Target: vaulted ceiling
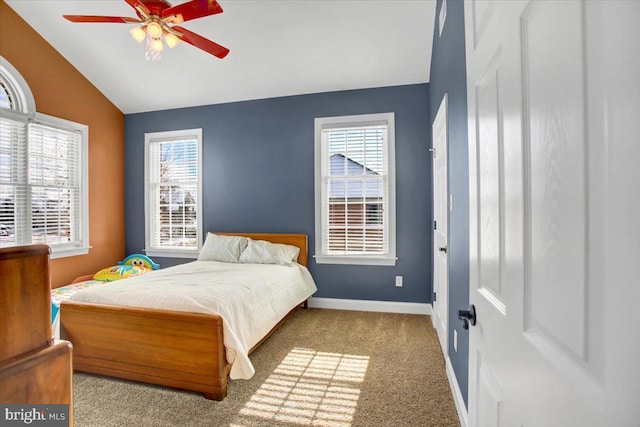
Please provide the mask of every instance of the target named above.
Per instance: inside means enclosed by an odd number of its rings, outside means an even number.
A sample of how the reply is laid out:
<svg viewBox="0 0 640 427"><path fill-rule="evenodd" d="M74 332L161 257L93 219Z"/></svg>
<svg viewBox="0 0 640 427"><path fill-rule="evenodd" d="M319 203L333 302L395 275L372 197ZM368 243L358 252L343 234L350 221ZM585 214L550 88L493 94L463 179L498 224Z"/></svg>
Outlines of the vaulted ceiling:
<svg viewBox="0 0 640 427"><path fill-rule="evenodd" d="M124 113L132 113L300 94L429 82L435 7L435 0L219 0L223 13L185 22L182 26L231 49L227 57L221 60L183 42L173 49L164 49L160 61L145 61L143 44L139 44L129 35L130 24L100 24L70 23L62 15L100 15L136 17L134 10L123 0L96 1L86 0L4 0L10 6ZM174 5L184 1L172 1Z"/></svg>

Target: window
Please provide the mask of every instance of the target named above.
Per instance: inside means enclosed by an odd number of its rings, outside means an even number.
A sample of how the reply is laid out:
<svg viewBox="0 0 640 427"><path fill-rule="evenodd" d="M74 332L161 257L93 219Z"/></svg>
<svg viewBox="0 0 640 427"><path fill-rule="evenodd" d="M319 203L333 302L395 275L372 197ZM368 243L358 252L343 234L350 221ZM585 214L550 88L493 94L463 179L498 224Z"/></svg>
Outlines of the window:
<svg viewBox="0 0 640 427"><path fill-rule="evenodd" d="M14 104L9 90L4 82L0 81L0 107L10 109L14 109Z"/></svg>
<svg viewBox="0 0 640 427"><path fill-rule="evenodd" d="M316 210L316 262L323 263L377 265L395 265L395 172L394 149L394 113L321 118L315 119L315 188Z"/></svg>
<svg viewBox="0 0 640 427"><path fill-rule="evenodd" d="M0 247L42 243L50 246L52 258L84 254L88 253L88 188L87 163L88 127L83 125L36 112L32 96L27 84L18 73L7 61L0 57Z"/></svg>
<svg viewBox="0 0 640 427"><path fill-rule="evenodd" d="M201 246L202 238L201 161L202 129L185 130L145 134L145 181L146 254L151 256L184 257L197 257Z"/></svg>

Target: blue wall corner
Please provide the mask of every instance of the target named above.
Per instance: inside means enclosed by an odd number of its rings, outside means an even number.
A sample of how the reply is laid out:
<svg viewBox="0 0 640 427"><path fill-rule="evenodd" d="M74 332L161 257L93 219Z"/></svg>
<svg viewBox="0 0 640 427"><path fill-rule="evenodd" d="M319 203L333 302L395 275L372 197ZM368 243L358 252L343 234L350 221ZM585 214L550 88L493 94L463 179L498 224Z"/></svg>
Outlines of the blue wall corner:
<svg viewBox="0 0 640 427"><path fill-rule="evenodd" d="M432 124L444 94L448 94L449 164L449 178L450 192L453 196L453 210L450 215L449 258L449 347L448 352L465 404L468 403L468 333L457 318L457 310L468 307L469 303L469 199L468 154L467 102L464 12L463 0L448 0L446 20L442 35L439 35L438 17L443 0L437 0L432 55L430 85L430 100L431 122ZM458 347L456 352L453 347L453 332L455 328L458 334Z"/></svg>

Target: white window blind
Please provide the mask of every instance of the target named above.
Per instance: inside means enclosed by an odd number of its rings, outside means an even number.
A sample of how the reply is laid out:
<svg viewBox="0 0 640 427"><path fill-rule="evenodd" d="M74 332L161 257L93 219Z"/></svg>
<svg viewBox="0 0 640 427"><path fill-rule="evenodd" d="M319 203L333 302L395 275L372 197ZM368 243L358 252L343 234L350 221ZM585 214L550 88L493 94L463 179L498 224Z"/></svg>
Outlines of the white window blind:
<svg viewBox="0 0 640 427"><path fill-rule="evenodd" d="M88 252L88 237L85 187L83 183L83 145L86 140L86 126L43 115L37 114L34 121L23 114L4 111L0 120L0 247L41 243L50 245L53 257L84 253Z"/></svg>
<svg viewBox="0 0 640 427"><path fill-rule="evenodd" d="M77 132L56 128L44 123L30 123L29 127L28 146L28 184L27 191L30 200L32 243L46 243L51 245L64 244L79 245L81 240L81 170L80 158L81 148L81 134Z"/></svg>
<svg viewBox="0 0 640 427"><path fill-rule="evenodd" d="M393 152L393 114L384 114L316 119L316 261L323 262L377 264L389 265L395 263L395 210Z"/></svg>
<svg viewBox="0 0 640 427"><path fill-rule="evenodd" d="M27 156L26 152L27 130L27 121L26 116L4 111L0 117L0 246L4 247L30 243L30 221L27 209Z"/></svg>
<svg viewBox="0 0 640 427"><path fill-rule="evenodd" d="M146 216L147 228L147 254L159 256L197 256L202 239L201 224L201 129L181 131L152 133L146 135L146 148L147 212Z"/></svg>

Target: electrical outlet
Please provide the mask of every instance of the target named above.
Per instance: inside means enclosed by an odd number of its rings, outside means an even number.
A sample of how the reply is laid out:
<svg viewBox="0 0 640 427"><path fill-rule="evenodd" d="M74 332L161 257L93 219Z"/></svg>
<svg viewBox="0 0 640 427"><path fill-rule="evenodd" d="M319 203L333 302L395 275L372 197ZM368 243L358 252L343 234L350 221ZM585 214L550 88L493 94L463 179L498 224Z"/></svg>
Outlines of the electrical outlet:
<svg viewBox="0 0 640 427"><path fill-rule="evenodd" d="M457 351L457 330L454 329L453 334L453 343L454 351L458 352Z"/></svg>
<svg viewBox="0 0 640 427"><path fill-rule="evenodd" d="M398 287L402 287L403 285L403 276L396 276L395 279L395 286Z"/></svg>

